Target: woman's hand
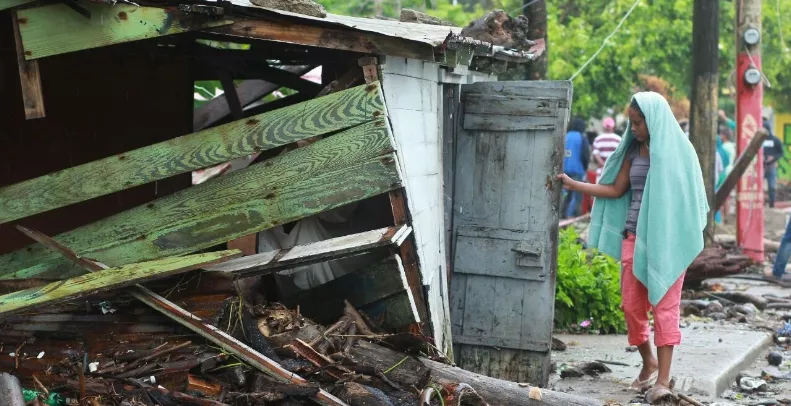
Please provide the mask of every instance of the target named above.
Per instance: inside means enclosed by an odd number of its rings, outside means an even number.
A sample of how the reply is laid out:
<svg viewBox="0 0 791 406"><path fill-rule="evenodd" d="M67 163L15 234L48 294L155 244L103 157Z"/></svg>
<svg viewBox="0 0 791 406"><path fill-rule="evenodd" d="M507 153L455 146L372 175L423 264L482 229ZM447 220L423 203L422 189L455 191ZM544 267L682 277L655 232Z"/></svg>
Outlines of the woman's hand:
<svg viewBox="0 0 791 406"><path fill-rule="evenodd" d="M561 174L556 175L556 179L561 181L563 184L564 188L568 189L570 190L576 182L567 175L565 173L561 173Z"/></svg>

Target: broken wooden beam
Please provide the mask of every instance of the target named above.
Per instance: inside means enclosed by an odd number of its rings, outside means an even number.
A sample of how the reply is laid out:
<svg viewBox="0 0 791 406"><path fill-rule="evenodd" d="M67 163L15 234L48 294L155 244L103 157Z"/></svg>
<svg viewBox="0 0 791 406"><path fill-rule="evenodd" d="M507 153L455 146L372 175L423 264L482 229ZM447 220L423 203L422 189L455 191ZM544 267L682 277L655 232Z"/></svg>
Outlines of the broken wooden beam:
<svg viewBox="0 0 791 406"><path fill-rule="evenodd" d="M119 191L195 170L208 167L305 139L350 128L383 117L385 113L383 98L378 84L358 87L283 109L269 112L156 144L56 172L0 188L0 224Z"/></svg>
<svg viewBox="0 0 791 406"><path fill-rule="evenodd" d="M428 43L421 42L365 31L356 31L340 28L333 28L308 24L293 20L275 19L271 20L235 19L232 25L206 29L202 31L270 41L280 41L295 44L372 54L404 57L434 62L434 47Z"/></svg>
<svg viewBox="0 0 791 406"><path fill-rule="evenodd" d="M297 246L287 249L281 249L234 259L223 263L203 268L207 271L232 273L240 277L244 277L268 274L277 271L361 254L379 248L400 246L413 230L408 226L404 225L399 227L389 227Z"/></svg>
<svg viewBox="0 0 791 406"><path fill-rule="evenodd" d="M410 236L400 245L399 252L400 257L405 273L408 285L411 291L415 305L421 320L427 320L427 306L423 291L423 287L420 270L418 265L416 245L414 236ZM393 217L393 221L395 225L403 225L409 222L405 190L402 188L389 192L389 196Z"/></svg>
<svg viewBox="0 0 791 406"><path fill-rule="evenodd" d="M19 10L20 30L25 51L25 58L29 60L94 48L175 34L210 27L214 27L231 24L232 21L203 15L182 13L178 8L143 7L127 4L118 4L113 7L93 2L81 2L80 6L91 15L87 18L74 12L67 4L59 3Z"/></svg>
<svg viewBox="0 0 791 406"><path fill-rule="evenodd" d="M22 95L25 116L27 120L46 117L38 61L33 60L29 61L26 60L19 30L20 21L16 13L12 13L12 25L16 46L17 62L19 73Z"/></svg>
<svg viewBox="0 0 791 406"><path fill-rule="evenodd" d="M715 198L715 205L710 209L715 211L719 210L737 185L740 179L747 170L749 166L762 147L763 141L767 138L768 133L765 129L761 128L754 135L744 152L736 160L731 171L717 190Z"/></svg>
<svg viewBox="0 0 791 406"><path fill-rule="evenodd" d="M320 323L332 323L344 314L345 300L357 309L365 313L373 320L381 320L380 326L389 330L421 322L399 255L394 255L379 262L284 299L283 303L292 308L299 306L301 314Z"/></svg>
<svg viewBox="0 0 791 406"><path fill-rule="evenodd" d="M400 177L388 129L381 120L358 126L314 143L203 184L198 185L57 236L56 240L100 262L124 264L189 253L380 194L400 187ZM0 279L27 278L64 278L76 275L75 265L41 246L31 246L0 256Z"/></svg>
<svg viewBox="0 0 791 406"><path fill-rule="evenodd" d="M239 120L244 117L242 105L232 76L229 72L222 70L217 70L217 74L220 80L224 93L225 99L234 120Z"/></svg>
<svg viewBox="0 0 791 406"><path fill-rule="evenodd" d="M226 117L231 113L230 108L226 100L226 95L220 95L205 103L193 111L193 131L196 132L211 126ZM281 87L280 85L263 80L246 80L236 85L236 90L242 107L245 107L257 101ZM313 66L300 65L296 66L288 66L281 68L287 71L300 75L302 75L314 68Z"/></svg>
<svg viewBox="0 0 791 406"><path fill-rule="evenodd" d="M753 264L753 260L749 257L745 255L729 255L724 249L711 247L704 249L689 266L684 277L684 288L694 288L700 285L704 280L736 274L742 272Z"/></svg>
<svg viewBox="0 0 791 406"><path fill-rule="evenodd" d="M306 384L309 382L301 377L288 371L274 361L256 351L227 333L208 323L204 322L199 318L145 287L141 285L134 285L128 292L131 296L163 314L174 321L213 343L264 373L281 382L297 384ZM33 230L28 230L28 235L54 252L59 254L71 251L65 258L69 258L78 256L72 250L41 233ZM337 398L321 389L313 399L322 405L349 406ZM86 260L81 263L90 265L83 270L90 272L103 272L109 268L108 266L97 262Z"/></svg>
<svg viewBox="0 0 791 406"><path fill-rule="evenodd" d="M0 296L0 316L6 316L16 314L35 307L60 303L106 291L120 288L197 269L204 265L215 264L239 255L238 250L199 254L182 257L170 257L154 261L131 264L94 273L78 276L62 281L53 282L45 286L28 289Z"/></svg>

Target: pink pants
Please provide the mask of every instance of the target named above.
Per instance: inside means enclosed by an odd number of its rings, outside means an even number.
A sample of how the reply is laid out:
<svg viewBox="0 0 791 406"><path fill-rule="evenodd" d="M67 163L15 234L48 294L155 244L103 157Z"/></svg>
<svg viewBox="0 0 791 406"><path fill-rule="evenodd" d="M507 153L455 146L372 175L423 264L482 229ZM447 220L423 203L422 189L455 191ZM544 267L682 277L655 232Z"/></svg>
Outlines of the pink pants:
<svg viewBox="0 0 791 406"><path fill-rule="evenodd" d="M630 345L638 346L645 343L649 340L650 332L648 311L652 309L654 317L655 345L659 347L680 345L681 335L679 324L680 301L684 276L683 273L656 306L652 307L649 301L647 289L633 274L633 265L635 238L634 234L628 234L628 238L624 239L622 246L622 273L621 277L622 305L627 326L628 340Z"/></svg>

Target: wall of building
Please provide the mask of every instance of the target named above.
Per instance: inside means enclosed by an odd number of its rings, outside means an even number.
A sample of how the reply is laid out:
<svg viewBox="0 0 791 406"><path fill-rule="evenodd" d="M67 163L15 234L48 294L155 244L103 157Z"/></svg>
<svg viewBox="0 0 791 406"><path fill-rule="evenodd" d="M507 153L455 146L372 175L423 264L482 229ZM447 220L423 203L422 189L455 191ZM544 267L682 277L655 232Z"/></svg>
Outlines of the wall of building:
<svg viewBox="0 0 791 406"><path fill-rule="evenodd" d="M401 168L416 242L423 285L434 337L441 350L450 349L451 345L445 234L445 205L451 202L444 202L443 151L443 106L442 83L466 84L486 80L496 80L495 76L469 71L462 66L450 71L436 63L403 58L382 57L382 86L398 152L399 163Z"/></svg>

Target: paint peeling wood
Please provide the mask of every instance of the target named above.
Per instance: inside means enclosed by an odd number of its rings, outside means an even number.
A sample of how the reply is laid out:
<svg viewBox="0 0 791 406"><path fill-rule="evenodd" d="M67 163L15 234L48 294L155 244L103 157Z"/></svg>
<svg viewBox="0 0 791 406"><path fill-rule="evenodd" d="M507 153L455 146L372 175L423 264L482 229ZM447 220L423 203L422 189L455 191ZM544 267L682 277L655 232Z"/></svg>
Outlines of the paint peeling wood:
<svg viewBox="0 0 791 406"><path fill-rule="evenodd" d="M414 236L409 236L399 248L399 253L402 264L404 268L407 281L409 287L419 315L424 319L427 317L427 311L428 307L423 292L423 286L421 278L421 273L418 264ZM389 196L394 224L399 225L406 224L409 222L405 191L403 188L389 192Z"/></svg>
<svg viewBox="0 0 791 406"><path fill-rule="evenodd" d="M35 0L3 0L0 4L0 11L16 7L22 5L34 2Z"/></svg>
<svg viewBox="0 0 791 406"><path fill-rule="evenodd" d="M256 20L244 20L236 19L232 25L205 30L217 33L273 41L286 42L296 44L364 53L404 57L434 62L434 47L428 44L376 33L355 31L345 29L324 27L283 20L274 21Z"/></svg>
<svg viewBox="0 0 791 406"><path fill-rule="evenodd" d="M203 266L215 264L236 257L241 253L237 250L230 250L179 257L170 257L152 261L127 265L71 278L64 281L54 282L41 287L28 289L0 296L0 315L5 316L19 313L25 310L44 305L52 305L106 291L116 289L197 269Z"/></svg>
<svg viewBox="0 0 791 406"><path fill-rule="evenodd" d="M38 61L26 61L19 31L19 22L16 13L12 13L12 27L14 34L16 45L17 61L20 79L25 116L27 120L46 117L45 110Z"/></svg>
<svg viewBox="0 0 791 406"><path fill-rule="evenodd" d="M57 236L56 240L100 261L115 264L126 264L191 252L383 193L400 187L400 178L387 127L380 120L359 126L266 161L197 186L173 194L97 222ZM75 266L40 246L31 246L0 257L0 279L25 278L63 278L75 275Z"/></svg>
<svg viewBox="0 0 791 406"><path fill-rule="evenodd" d="M389 227L330 239L309 244L301 245L288 249L276 250L235 259L205 268L208 271L233 273L242 277L266 274L289 268L317 263L346 257L361 254L378 248L401 245L411 233L411 228L405 225L398 227Z"/></svg>
<svg viewBox="0 0 791 406"><path fill-rule="evenodd" d="M283 368L279 364L214 326L204 322L196 316L141 285L137 284L127 291L130 295L185 327L219 346L227 352L233 354L245 362L280 382L299 384L308 384L307 380ZM79 256L74 251L37 231L29 230L28 235L35 240L44 245L54 253L58 254L67 259ZM318 404L328 406L349 406L342 401L324 390L320 390L313 398ZM109 267L103 264L91 261L82 271L95 272L105 272Z"/></svg>
<svg viewBox="0 0 791 406"><path fill-rule="evenodd" d="M203 15L183 13L176 8L139 7L120 3L113 6L88 2L80 2L80 6L91 12L90 18L80 15L65 4L55 4L39 7L19 10L20 29L24 46L26 59L33 59L122 43L186 32L197 29L232 24L231 20L219 20Z"/></svg>
<svg viewBox="0 0 791 406"><path fill-rule="evenodd" d="M0 224L122 190L198 169L209 167L258 152L267 150L300 140L344 129L384 116L384 103L378 84L358 87L282 109L269 112L192 134L106 158L8 186L0 187Z"/></svg>
<svg viewBox="0 0 791 406"><path fill-rule="evenodd" d="M364 312L373 320L378 320L381 326L387 329L393 329L421 322L411 293L400 257L393 255L383 261L366 267L285 299L283 303L292 308L298 305L302 314L321 323L331 323L344 313L344 300L348 300L354 307Z"/></svg>

